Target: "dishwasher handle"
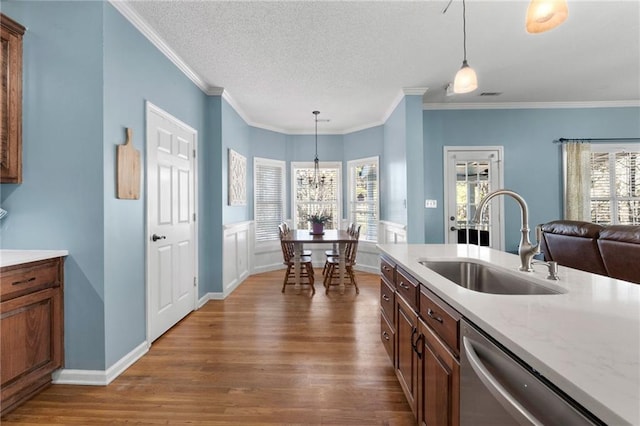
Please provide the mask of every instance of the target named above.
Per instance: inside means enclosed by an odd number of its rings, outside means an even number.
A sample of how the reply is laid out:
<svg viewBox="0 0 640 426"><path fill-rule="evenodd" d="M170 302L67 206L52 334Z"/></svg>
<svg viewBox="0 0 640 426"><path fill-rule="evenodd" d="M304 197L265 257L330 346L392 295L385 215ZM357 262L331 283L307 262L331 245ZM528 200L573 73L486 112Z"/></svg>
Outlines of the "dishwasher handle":
<svg viewBox="0 0 640 426"><path fill-rule="evenodd" d="M511 415L515 417L518 422L523 425L527 425L544 426L544 424L540 421L509 393L500 383L488 370L479 358L473 346L472 340L463 335L462 343L469 362L474 371L485 386L490 392Z"/></svg>

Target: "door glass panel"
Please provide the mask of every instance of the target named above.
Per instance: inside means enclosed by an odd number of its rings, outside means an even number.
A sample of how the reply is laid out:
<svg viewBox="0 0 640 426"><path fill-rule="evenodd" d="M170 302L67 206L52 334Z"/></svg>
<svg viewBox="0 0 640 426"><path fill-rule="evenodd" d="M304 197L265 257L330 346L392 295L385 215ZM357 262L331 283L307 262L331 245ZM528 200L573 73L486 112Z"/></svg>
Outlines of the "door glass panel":
<svg viewBox="0 0 640 426"><path fill-rule="evenodd" d="M456 225L458 236L458 243L479 244L485 246L490 246L489 221L491 213L489 205L483 212L480 224L474 224L470 223L475 214L477 206L480 202L490 191L489 179L490 167L489 161L456 161Z"/></svg>

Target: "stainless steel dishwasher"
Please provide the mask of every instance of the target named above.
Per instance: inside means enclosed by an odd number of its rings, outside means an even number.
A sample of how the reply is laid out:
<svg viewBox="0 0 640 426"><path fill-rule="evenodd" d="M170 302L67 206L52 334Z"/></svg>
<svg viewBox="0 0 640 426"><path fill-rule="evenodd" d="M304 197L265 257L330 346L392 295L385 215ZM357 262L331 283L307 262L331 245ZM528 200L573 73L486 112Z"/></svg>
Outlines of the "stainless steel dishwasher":
<svg viewBox="0 0 640 426"><path fill-rule="evenodd" d="M461 349L460 406L460 425L466 426L548 425L604 425L598 419L557 390L534 370L511 354L463 318L461 322L460 345Z"/></svg>

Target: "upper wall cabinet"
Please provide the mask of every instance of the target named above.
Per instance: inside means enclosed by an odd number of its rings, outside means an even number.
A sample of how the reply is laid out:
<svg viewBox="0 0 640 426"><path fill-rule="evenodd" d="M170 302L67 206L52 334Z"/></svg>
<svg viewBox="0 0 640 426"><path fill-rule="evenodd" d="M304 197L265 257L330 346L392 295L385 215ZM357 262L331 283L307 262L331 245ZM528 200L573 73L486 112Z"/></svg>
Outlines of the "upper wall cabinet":
<svg viewBox="0 0 640 426"><path fill-rule="evenodd" d="M1 90L0 99L0 140L1 144L0 165L0 183L22 183L22 39L25 29L22 25L0 13L1 38L0 49L1 64L0 69Z"/></svg>

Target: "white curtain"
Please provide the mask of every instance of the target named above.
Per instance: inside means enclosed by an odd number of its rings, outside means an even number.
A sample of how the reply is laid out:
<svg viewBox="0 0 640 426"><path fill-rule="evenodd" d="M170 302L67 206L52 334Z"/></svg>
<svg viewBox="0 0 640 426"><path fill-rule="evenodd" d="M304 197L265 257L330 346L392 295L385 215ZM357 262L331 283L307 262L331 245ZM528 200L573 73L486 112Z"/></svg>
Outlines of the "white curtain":
<svg viewBox="0 0 640 426"><path fill-rule="evenodd" d="M565 173L565 219L570 220L591 221L590 206L590 144L585 142L572 142L563 144L566 168Z"/></svg>

